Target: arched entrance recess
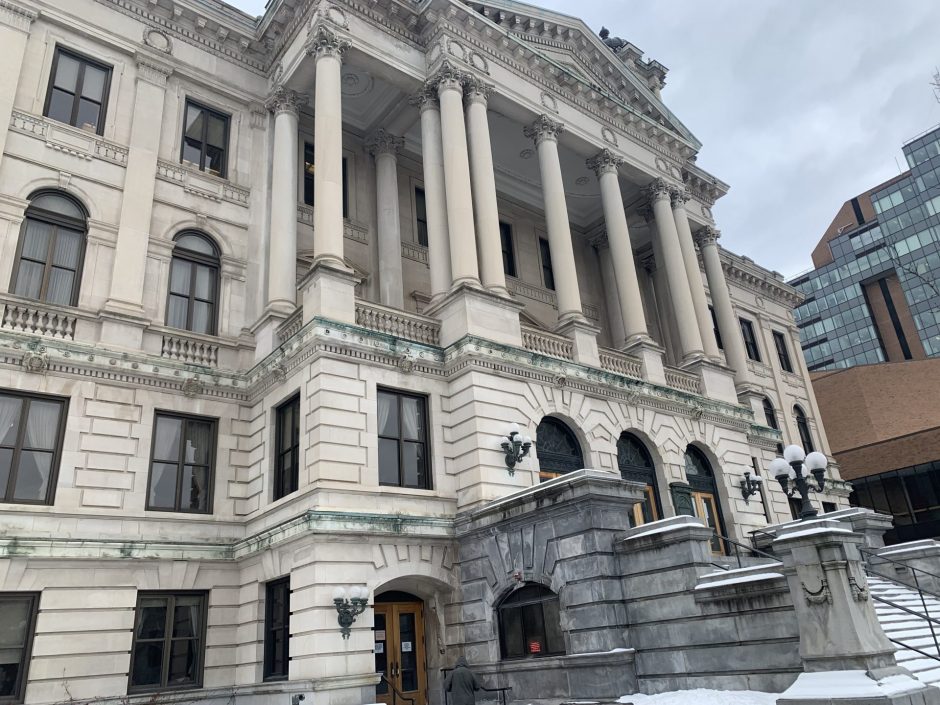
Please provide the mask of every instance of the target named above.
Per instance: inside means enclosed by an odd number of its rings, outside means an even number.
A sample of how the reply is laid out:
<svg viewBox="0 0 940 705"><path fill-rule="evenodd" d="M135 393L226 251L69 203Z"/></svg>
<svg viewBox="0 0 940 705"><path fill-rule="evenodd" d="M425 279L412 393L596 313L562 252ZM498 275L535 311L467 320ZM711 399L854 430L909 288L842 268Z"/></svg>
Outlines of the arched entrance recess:
<svg viewBox="0 0 940 705"><path fill-rule="evenodd" d="M696 516L702 519L706 526L711 528L721 535L726 535L724 525L716 480L711 464L703 452L693 445L688 445L685 454L685 466L687 481L691 487L694 511ZM715 536L712 541L712 552L720 555L726 552L725 542Z"/></svg>
<svg viewBox="0 0 940 705"><path fill-rule="evenodd" d="M375 595L374 601L374 647L376 672L384 676L376 686L376 702L391 705L401 699L411 700L416 705L427 705L428 684L427 674L424 601L415 595L399 590L389 590Z"/></svg>
<svg viewBox="0 0 940 705"><path fill-rule="evenodd" d="M536 447L540 470L540 481L544 481L584 468L584 463L581 446L573 430L559 419L547 416L542 419L537 428L536 435Z"/></svg>
<svg viewBox="0 0 940 705"><path fill-rule="evenodd" d="M646 486L644 492L644 500L634 506L630 519L630 526L636 526L658 520L662 517L662 512L659 497L654 463L646 445L636 436L627 432L623 432L618 440L617 446L618 454L618 466L623 479L642 483Z"/></svg>

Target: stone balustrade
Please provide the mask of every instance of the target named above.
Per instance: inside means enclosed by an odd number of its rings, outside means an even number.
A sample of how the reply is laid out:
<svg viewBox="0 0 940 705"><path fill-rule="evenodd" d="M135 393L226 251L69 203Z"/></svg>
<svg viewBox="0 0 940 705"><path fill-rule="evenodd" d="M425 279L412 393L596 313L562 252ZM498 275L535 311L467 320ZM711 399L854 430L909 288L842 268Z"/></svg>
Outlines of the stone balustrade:
<svg viewBox="0 0 940 705"><path fill-rule="evenodd" d="M617 351L606 349L602 349L599 353L601 366L604 370L628 377L639 379L643 379L642 370L642 364L640 360L636 358Z"/></svg>
<svg viewBox="0 0 940 705"><path fill-rule="evenodd" d="M39 302L17 303L8 302L4 304L2 320L2 328L14 331L68 340L74 340L77 317L52 307L48 307Z"/></svg>
<svg viewBox="0 0 940 705"><path fill-rule="evenodd" d="M700 379L696 376L673 368L667 368L664 370L666 383L669 387L693 394L700 395L702 394Z"/></svg>
<svg viewBox="0 0 940 705"><path fill-rule="evenodd" d="M417 314L411 313L369 302L357 301L355 312L356 324L361 327L413 341L429 345L439 345L440 335L440 323L434 319Z"/></svg>
<svg viewBox="0 0 940 705"><path fill-rule="evenodd" d="M181 335L164 334L162 338L161 353L162 357L181 362L198 365L213 367L218 365L219 346L214 344Z"/></svg>
<svg viewBox="0 0 940 705"><path fill-rule="evenodd" d="M568 338L535 328L522 326L522 338L525 349L537 353L566 360L573 360L573 342Z"/></svg>

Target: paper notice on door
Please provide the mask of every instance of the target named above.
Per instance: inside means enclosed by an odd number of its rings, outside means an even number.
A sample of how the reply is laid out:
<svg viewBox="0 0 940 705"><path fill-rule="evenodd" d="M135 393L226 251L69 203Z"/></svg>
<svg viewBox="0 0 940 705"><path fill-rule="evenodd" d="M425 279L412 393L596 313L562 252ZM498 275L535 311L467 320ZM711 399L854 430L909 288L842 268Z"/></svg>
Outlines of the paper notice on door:
<svg viewBox="0 0 940 705"><path fill-rule="evenodd" d="M402 652L412 652L412 642L408 641L402 641L401 644L401 648Z"/></svg>
<svg viewBox="0 0 940 705"><path fill-rule="evenodd" d="M384 642L386 638L386 634L385 630L375 630L374 635L374 639L376 642L380 641Z"/></svg>
<svg viewBox="0 0 940 705"><path fill-rule="evenodd" d="M374 653L379 654L383 654L384 652L384 642L376 642L374 645Z"/></svg>

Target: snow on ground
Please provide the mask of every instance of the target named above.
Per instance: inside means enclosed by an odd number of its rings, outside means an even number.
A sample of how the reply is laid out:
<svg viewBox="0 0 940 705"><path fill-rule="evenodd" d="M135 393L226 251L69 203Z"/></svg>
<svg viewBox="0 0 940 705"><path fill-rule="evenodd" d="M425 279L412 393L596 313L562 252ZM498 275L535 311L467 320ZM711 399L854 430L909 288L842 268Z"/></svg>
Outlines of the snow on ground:
<svg viewBox="0 0 940 705"><path fill-rule="evenodd" d="M636 694L623 696L619 699L618 703L631 703L635 705L775 705L778 694L750 691L721 691L701 689L677 691L651 695Z"/></svg>

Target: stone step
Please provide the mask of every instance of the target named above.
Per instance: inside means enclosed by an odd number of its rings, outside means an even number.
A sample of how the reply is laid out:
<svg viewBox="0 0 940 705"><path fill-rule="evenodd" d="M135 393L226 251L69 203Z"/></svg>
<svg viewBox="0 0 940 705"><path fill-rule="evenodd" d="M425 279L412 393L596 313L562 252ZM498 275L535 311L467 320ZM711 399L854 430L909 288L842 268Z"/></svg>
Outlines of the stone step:
<svg viewBox="0 0 940 705"><path fill-rule="evenodd" d="M926 684L940 684L940 650L931 632L931 623L924 618L925 614L940 622L940 600L930 597L923 598L913 589L883 578L869 577L868 583L877 617L887 636L917 649L923 653L895 644L897 663L906 668L917 678ZM940 624L933 624L934 630L940 643ZM925 657L924 653L931 655L938 654L938 659ZM877 600L891 601L896 607Z"/></svg>

